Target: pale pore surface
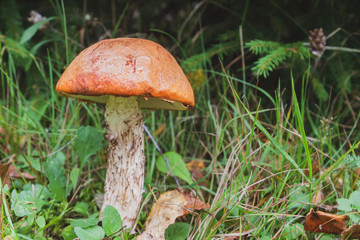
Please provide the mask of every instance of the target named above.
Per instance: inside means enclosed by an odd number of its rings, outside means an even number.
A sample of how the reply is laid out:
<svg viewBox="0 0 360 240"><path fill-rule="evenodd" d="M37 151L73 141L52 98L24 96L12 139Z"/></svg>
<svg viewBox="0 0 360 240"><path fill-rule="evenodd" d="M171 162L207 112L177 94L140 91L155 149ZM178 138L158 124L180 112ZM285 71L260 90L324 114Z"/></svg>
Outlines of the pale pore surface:
<svg viewBox="0 0 360 240"><path fill-rule="evenodd" d="M123 225L132 228L134 224L141 205L144 180L144 165L145 161L144 150L144 142L142 122L143 118L138 101L136 97L118 97L110 96L106 105L105 118L108 128L108 133L107 137L108 143L108 162L104 192L104 198L101 213L107 205L111 205L118 210L123 221Z"/></svg>

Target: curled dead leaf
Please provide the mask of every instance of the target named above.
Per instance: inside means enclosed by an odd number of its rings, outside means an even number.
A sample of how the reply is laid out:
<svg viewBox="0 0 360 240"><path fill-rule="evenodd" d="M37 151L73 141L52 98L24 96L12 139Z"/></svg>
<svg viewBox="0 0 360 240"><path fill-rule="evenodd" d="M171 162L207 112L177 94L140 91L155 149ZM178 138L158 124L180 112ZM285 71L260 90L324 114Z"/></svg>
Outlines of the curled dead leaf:
<svg viewBox="0 0 360 240"><path fill-rule="evenodd" d="M186 192L182 189L176 189L171 191L165 192L161 194L156 202L152 207L148 217L145 223L146 229L143 233L136 238L136 240L165 240L165 230L169 225L174 223L177 218L185 215L195 210L205 209L209 209L209 204L203 203L198 197L194 197L191 192Z"/></svg>
<svg viewBox="0 0 360 240"><path fill-rule="evenodd" d="M338 215L324 212L320 211L316 211L312 208L309 213L306 215L306 219L304 229L311 232L318 233L336 234L339 235L345 230L346 230L346 222L349 218L348 216L344 215Z"/></svg>
<svg viewBox="0 0 360 240"><path fill-rule="evenodd" d="M341 240L354 239L360 239L360 225L353 225L351 226L347 229L341 233Z"/></svg>
<svg viewBox="0 0 360 240"><path fill-rule="evenodd" d="M165 240L165 229L171 224L175 222L176 218L182 216L184 213L184 207L183 207L186 203L184 196L177 190L173 190L161 194L156 202L152 207L149 215L145 223L146 229L143 233L136 238L136 240Z"/></svg>

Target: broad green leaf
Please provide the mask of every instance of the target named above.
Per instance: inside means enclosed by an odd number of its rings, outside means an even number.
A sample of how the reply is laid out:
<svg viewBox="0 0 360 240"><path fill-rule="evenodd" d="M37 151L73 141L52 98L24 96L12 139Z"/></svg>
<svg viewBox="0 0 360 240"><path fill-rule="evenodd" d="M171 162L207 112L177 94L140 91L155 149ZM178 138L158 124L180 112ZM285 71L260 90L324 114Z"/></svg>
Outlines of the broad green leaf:
<svg viewBox="0 0 360 240"><path fill-rule="evenodd" d="M360 191L355 191L350 195L349 199L350 203L356 207L356 208L360 207Z"/></svg>
<svg viewBox="0 0 360 240"><path fill-rule="evenodd" d="M36 33L43 24L55 18L56 17L52 17L45 19L38 22L34 24L28 28L24 31L20 41L21 45L22 44L30 40Z"/></svg>
<svg viewBox="0 0 360 240"><path fill-rule="evenodd" d="M37 225L41 228L43 228L46 224L45 218L42 216L38 216L36 220Z"/></svg>
<svg viewBox="0 0 360 240"><path fill-rule="evenodd" d="M165 231L165 239L168 240L183 240L187 239L188 233L191 226L190 225L190 224L182 222L176 222L178 223L171 224Z"/></svg>
<svg viewBox="0 0 360 240"><path fill-rule="evenodd" d="M76 234L79 238L81 240L100 240L104 238L105 237L105 233L103 229L99 226L91 226L93 227L86 228L84 229L80 227L75 227L74 230Z"/></svg>
<svg viewBox="0 0 360 240"><path fill-rule="evenodd" d="M84 202L77 202L74 207L73 210L74 211L78 213L79 213L89 216L89 207L88 203Z"/></svg>
<svg viewBox="0 0 360 240"><path fill-rule="evenodd" d="M48 187L53 196L57 201L61 201L65 200L67 194L66 193L66 179L64 166L65 160L65 156L62 152L58 152L58 153L54 155L49 157L46 161L45 165L46 177L48 178L49 182Z"/></svg>
<svg viewBox="0 0 360 240"><path fill-rule="evenodd" d="M163 155L169 160L169 164L175 176L176 176L183 180L189 184L193 184L193 180L191 179L191 175L187 168L186 167L185 162L183 161L181 156L175 152L168 152ZM156 165L158 170L164 173L168 173L169 169L164 159L160 156L156 161Z"/></svg>
<svg viewBox="0 0 360 240"><path fill-rule="evenodd" d="M86 219L75 219L70 221L70 224L74 227L86 228L97 225L99 220L97 216L98 214L96 213L94 214L93 214Z"/></svg>
<svg viewBox="0 0 360 240"><path fill-rule="evenodd" d="M117 232L121 229L122 225L122 221L119 212L112 206L109 205L105 207L102 217L102 225L104 229L107 236L109 236Z"/></svg>
<svg viewBox="0 0 360 240"><path fill-rule="evenodd" d="M80 159L81 167L82 168L88 160L89 157L93 155L102 148L102 135L96 128L89 126L85 126L87 127L80 127L78 131L74 146L76 152Z"/></svg>
<svg viewBox="0 0 360 240"><path fill-rule="evenodd" d="M75 188L80 174L80 169L78 168L73 168L71 171L70 175L70 179L73 186L73 188Z"/></svg>
<svg viewBox="0 0 360 240"><path fill-rule="evenodd" d="M61 234L64 239L65 240L72 240L77 237L74 231L74 230L73 226L69 225L68 226L64 228L61 232Z"/></svg>
<svg viewBox="0 0 360 240"><path fill-rule="evenodd" d="M351 203L348 199L340 198L341 199L337 199L338 207L338 209L343 211L348 212L352 211Z"/></svg>

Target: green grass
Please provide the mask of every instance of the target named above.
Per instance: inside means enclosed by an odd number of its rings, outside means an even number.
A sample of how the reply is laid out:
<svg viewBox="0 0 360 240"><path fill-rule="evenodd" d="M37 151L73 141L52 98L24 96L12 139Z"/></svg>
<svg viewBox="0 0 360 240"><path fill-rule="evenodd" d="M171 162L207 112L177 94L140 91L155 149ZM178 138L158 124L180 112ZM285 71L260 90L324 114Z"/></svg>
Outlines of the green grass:
<svg viewBox="0 0 360 240"><path fill-rule="evenodd" d="M185 67L191 65L191 72L201 69L197 79L192 79L196 100L196 107L188 112L144 111L144 123L152 133L163 127L163 131L153 136L163 152L173 151L181 155L185 163L193 160L205 162L206 168L202 170L205 186L199 181L191 185L179 179L183 188L195 188L202 199L210 204L210 209L190 214L181 220L191 225L191 230L188 234L188 239L220 239L235 233L258 239L314 239L314 234L303 231L304 216L312 208L323 210L325 205L336 206L336 199L347 198L359 187L359 177L356 173L360 166L357 148L360 143L360 134L358 130L359 108L352 92L341 91L327 101L322 101L312 96L311 79L316 74L312 68L313 59L294 59L279 66L292 70L280 80L289 83L287 89L279 82L274 94L251 80L251 64L229 69L224 62L231 53L232 42L222 47L205 45L206 36L199 31L199 41L193 45L188 41L177 41L188 37L186 32L181 31L178 38L156 27L149 30L170 39L177 48ZM31 52L31 43L20 44L19 39L0 34L0 49L5 49L7 55L0 55L1 98L0 123L0 159L3 164L15 153L13 163L18 170L32 174L37 180L13 179L9 187L4 186L2 198L1 238L22 239L72 239L76 237L74 220L96 218L99 211L97 197L102 194L106 168L106 149L104 116L104 106L67 99L57 94L54 87L65 67L81 49L69 39L76 39L76 34L72 35L68 32L67 9L63 2L50 1L55 13L58 31L52 33L51 38L43 40L53 48L41 53ZM160 156L151 140L145 140L146 163L143 207L138 217L138 231L144 231L144 224L157 195L177 187L172 177L159 171L155 162ZM114 37L119 27L130 4L124 8L112 33ZM313 197L320 189L326 197L320 202L314 202ZM83 130L91 133L85 142L79 142ZM337 98L353 107L341 110ZM135 239L135 235L123 233L120 239ZM333 55L324 60L330 64L339 55ZM195 21L201 30L202 22L194 17L188 21ZM89 145L87 153L82 153L81 144ZM351 69L346 73L358 76L357 70ZM260 132L268 139L263 143L259 136ZM319 81L320 87L327 89L326 82ZM22 70L26 72L27 81L21 75ZM303 67L300 71L297 67L300 60ZM197 54L192 53L193 47L199 50ZM50 173L58 174L58 178L53 178Z"/></svg>

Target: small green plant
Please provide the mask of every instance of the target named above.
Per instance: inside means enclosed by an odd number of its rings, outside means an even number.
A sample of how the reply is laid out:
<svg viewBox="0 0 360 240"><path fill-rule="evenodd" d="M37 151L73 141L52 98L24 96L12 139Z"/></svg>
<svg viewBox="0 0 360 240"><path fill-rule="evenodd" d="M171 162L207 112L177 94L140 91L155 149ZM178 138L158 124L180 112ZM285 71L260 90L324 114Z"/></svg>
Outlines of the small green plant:
<svg viewBox="0 0 360 240"><path fill-rule="evenodd" d="M352 192L348 199L344 198L337 199L338 207L339 210L343 211L348 214L348 215L354 224L359 224L360 222L360 191L356 191Z"/></svg>
<svg viewBox="0 0 360 240"><path fill-rule="evenodd" d="M62 232L62 235L65 240L69 240L73 239L77 237L81 240L97 240L104 239L105 236L115 240L126 239L128 238L127 234L122 232L122 223L120 215L116 209L111 206L107 206L103 212L102 221L102 227L98 226L99 218L97 213L91 215L85 219L75 219L70 221L70 225Z"/></svg>

